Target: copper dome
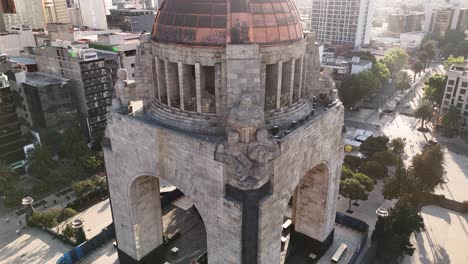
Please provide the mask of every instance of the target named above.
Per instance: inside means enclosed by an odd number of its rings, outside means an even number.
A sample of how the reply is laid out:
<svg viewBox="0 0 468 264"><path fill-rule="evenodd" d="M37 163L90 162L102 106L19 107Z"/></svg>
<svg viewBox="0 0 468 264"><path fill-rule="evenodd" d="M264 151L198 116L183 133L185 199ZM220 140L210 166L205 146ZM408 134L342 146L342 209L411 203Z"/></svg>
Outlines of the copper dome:
<svg viewBox="0 0 468 264"><path fill-rule="evenodd" d="M165 0L159 10L152 32L154 40L161 42L182 44L223 46L227 44L246 44L250 43L265 44L272 44L284 42L290 42L302 39L303 33L297 10L291 0Z"/></svg>

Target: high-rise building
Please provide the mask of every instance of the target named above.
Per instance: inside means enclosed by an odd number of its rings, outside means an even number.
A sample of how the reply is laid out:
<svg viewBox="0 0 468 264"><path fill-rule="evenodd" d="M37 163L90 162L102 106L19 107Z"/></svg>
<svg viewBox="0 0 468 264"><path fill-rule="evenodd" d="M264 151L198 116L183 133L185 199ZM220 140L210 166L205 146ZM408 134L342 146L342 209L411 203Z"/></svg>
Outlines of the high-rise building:
<svg viewBox="0 0 468 264"><path fill-rule="evenodd" d="M107 16L107 19L109 28L120 29L123 31L132 32L140 32L144 31L149 32L152 30L152 24L154 21L156 15L154 10L134 9L111 9L110 12L111 14Z"/></svg>
<svg viewBox="0 0 468 264"><path fill-rule="evenodd" d="M47 23L69 23L70 21L68 13L68 8L67 1L65 0L43 0L43 5L46 22Z"/></svg>
<svg viewBox="0 0 468 264"><path fill-rule="evenodd" d="M109 112L112 101L114 80L119 67L117 54L113 52L99 51L88 47L88 45L74 45L69 42L56 42L51 45L52 46L37 48L35 56L38 66L39 71L63 78L70 79L72 87L72 96L77 107L83 131L92 141L102 134L106 125L106 114Z"/></svg>
<svg viewBox="0 0 468 264"><path fill-rule="evenodd" d="M13 94L7 75L0 72L0 159L9 162L15 162L24 159L24 152L23 148L25 145L25 141L20 127L20 123L16 113L16 107Z"/></svg>
<svg viewBox="0 0 468 264"><path fill-rule="evenodd" d="M10 30L10 28L16 26L16 27L24 25L28 26L35 29L40 28L45 28L45 24L46 22L43 10L42 0L14 0L16 8L16 13L0 13L0 24L3 23L6 30Z"/></svg>
<svg viewBox="0 0 468 264"><path fill-rule="evenodd" d="M104 0L75 0L73 7L68 9L69 15L73 26L85 26L92 29L107 29L106 10L106 6Z"/></svg>
<svg viewBox="0 0 468 264"><path fill-rule="evenodd" d="M30 118L29 130L34 132L40 140L41 144L45 144L54 152L60 148L60 144L61 136L65 130L78 124L78 119L76 107L72 101L72 90L71 81L67 79L54 76L43 73L36 72L34 73L28 73L25 80L21 85L24 92L24 97L25 107L28 111L28 115Z"/></svg>
<svg viewBox="0 0 468 264"><path fill-rule="evenodd" d="M463 31L468 30L468 9L464 8L462 9L460 5L459 1L452 1L451 6L444 5L444 7L434 8L431 1L426 2L425 20L424 31L435 34L443 38L447 32L451 30Z"/></svg>
<svg viewBox="0 0 468 264"><path fill-rule="evenodd" d="M397 33L395 34L401 33L421 31L424 19L424 13L420 13L400 14L390 14L388 17L388 31L392 33Z"/></svg>
<svg viewBox="0 0 468 264"><path fill-rule="evenodd" d="M373 10L371 0L312 0L311 30L317 34L317 40L325 44L348 46L357 48L369 43L370 39L370 32L372 24Z"/></svg>
<svg viewBox="0 0 468 264"><path fill-rule="evenodd" d="M450 107L455 107L459 110L461 115L463 118L463 123L468 125L468 65L467 63L459 65L455 64L450 67L446 74L447 80L441 110L442 115L448 111Z"/></svg>

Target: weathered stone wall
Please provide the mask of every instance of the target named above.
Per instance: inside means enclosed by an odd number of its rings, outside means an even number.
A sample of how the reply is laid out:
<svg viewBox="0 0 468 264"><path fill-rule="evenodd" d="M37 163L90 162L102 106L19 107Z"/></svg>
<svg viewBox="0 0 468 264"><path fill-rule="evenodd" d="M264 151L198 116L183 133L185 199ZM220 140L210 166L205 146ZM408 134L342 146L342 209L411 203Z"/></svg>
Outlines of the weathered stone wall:
<svg viewBox="0 0 468 264"><path fill-rule="evenodd" d="M146 203L145 210L154 202L156 195L154 182L147 183L154 187L144 187L141 195L153 197L149 200L137 194L143 189L132 189L131 187L135 180L142 176L157 177L178 187L182 192L193 200L204 221L207 234L207 239L209 263L229 263L236 264L240 263L241 251L241 208L237 202L226 200L224 196L225 179L222 165L214 160L215 143L156 126L150 123L121 115L112 117L108 125L107 136L110 140L110 146L105 147L105 155L114 220L119 248L131 257L137 259L142 257L150 251L158 247L161 241L153 237L160 237L161 231L157 228L148 228L144 234L137 228L146 227L143 222L149 222L158 226L158 219L149 219L156 214L150 210L147 216L143 215L137 203ZM141 227L136 227L139 222Z"/></svg>
<svg viewBox="0 0 468 264"><path fill-rule="evenodd" d="M338 193L340 173L343 156L342 136L341 132L344 120L343 107L339 104L316 117L280 140L281 148L281 156L274 162L274 174L272 195L261 204L260 209L259 263L279 263L280 243L283 219L289 201L297 187L308 171L319 165L323 164L329 168L330 175L326 179L327 183L322 186L314 186L313 190L327 188L326 197L322 197L327 203L324 209L309 212L308 217L314 220L308 223L318 224L309 228L317 229L317 237L312 237L322 242L330 233L334 227L336 209L335 205ZM320 223L314 222L316 218L323 219Z"/></svg>

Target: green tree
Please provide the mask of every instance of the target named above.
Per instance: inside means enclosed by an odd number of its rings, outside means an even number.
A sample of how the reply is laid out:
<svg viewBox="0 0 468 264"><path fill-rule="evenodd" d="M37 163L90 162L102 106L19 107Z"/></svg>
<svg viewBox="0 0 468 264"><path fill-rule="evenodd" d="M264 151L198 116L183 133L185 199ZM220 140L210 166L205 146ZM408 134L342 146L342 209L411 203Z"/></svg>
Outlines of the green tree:
<svg viewBox="0 0 468 264"><path fill-rule="evenodd" d="M353 172L348 166L344 165L342 166L341 179L343 180L345 179L352 178L354 173Z"/></svg>
<svg viewBox="0 0 468 264"><path fill-rule="evenodd" d="M63 150L64 156L72 161L76 164L82 164L90 155L91 157L91 152L87 145L86 139L84 137L79 127L75 127L65 130L63 137Z"/></svg>
<svg viewBox="0 0 468 264"><path fill-rule="evenodd" d="M371 157L374 153L384 151L385 151L389 148L387 146L389 142L389 138L384 136L380 136L382 137L370 137L361 144L360 148L360 152L367 156L367 157Z"/></svg>
<svg viewBox="0 0 468 264"><path fill-rule="evenodd" d="M457 64L464 64L465 59L464 58L463 56L455 57L451 55L444 61L445 68L448 70L452 65Z"/></svg>
<svg viewBox="0 0 468 264"><path fill-rule="evenodd" d="M84 160L83 165L86 170L90 173L94 173L99 171L103 169L104 162L103 155L103 154L100 150L99 152L95 152L94 154L88 156L86 160Z"/></svg>
<svg viewBox="0 0 468 264"><path fill-rule="evenodd" d="M380 81L381 84L383 84L389 80L390 78L390 71L385 63L384 63L380 60L373 64L372 70L375 75Z"/></svg>
<svg viewBox="0 0 468 264"><path fill-rule="evenodd" d="M371 177L375 179L381 179L386 177L388 172L388 169L381 163L377 161L370 160L370 161L365 162L362 169L362 172Z"/></svg>
<svg viewBox="0 0 468 264"><path fill-rule="evenodd" d="M414 112L414 117L421 120L421 125L420 129L423 130L425 129L425 121L429 121L432 118L433 114L433 110L432 106L429 102L425 101L423 101Z"/></svg>
<svg viewBox="0 0 468 264"><path fill-rule="evenodd" d="M456 48L460 43L464 41L465 37L465 36L464 32L453 30L451 30L446 33L445 38L441 41L440 45L443 56L447 57L456 53Z"/></svg>
<svg viewBox="0 0 468 264"><path fill-rule="evenodd" d="M462 41L456 46L455 51L455 56L459 56L468 57L468 41Z"/></svg>
<svg viewBox="0 0 468 264"><path fill-rule="evenodd" d="M365 161L365 160L362 159L358 157L350 155L346 155L344 158L344 164L348 167L353 171L357 171L360 170L361 167Z"/></svg>
<svg viewBox="0 0 468 264"><path fill-rule="evenodd" d="M425 70L424 69L424 66L421 61L417 60L412 66L412 71L413 69L414 75L413 82L416 82L416 75L419 74L420 76L421 71Z"/></svg>
<svg viewBox="0 0 468 264"><path fill-rule="evenodd" d="M339 90L340 98L345 106L349 107L354 105L360 100L367 96L377 92L380 88L380 83L378 78L369 70L356 74L354 74L346 78L343 82Z"/></svg>
<svg viewBox="0 0 468 264"><path fill-rule="evenodd" d="M406 195L412 195L417 193L418 191L415 180L415 178L411 175L412 171L407 171L404 166L402 162L400 162L394 175L391 177L385 180L384 186L382 192L385 199L389 200L398 199Z"/></svg>
<svg viewBox="0 0 468 264"><path fill-rule="evenodd" d="M422 62L424 69L428 68L426 66L428 62L428 56L426 52L422 50L423 51L420 51L417 55L417 59L421 62Z"/></svg>
<svg viewBox="0 0 468 264"><path fill-rule="evenodd" d="M430 40L423 43L422 48L427 55L427 62L428 62L434 58L436 54L438 45L438 42L433 40Z"/></svg>
<svg viewBox="0 0 468 264"><path fill-rule="evenodd" d="M71 240L75 240L76 238L75 239L76 233L75 235L75 230L73 229L71 224L67 223L65 227L62 231L62 235Z"/></svg>
<svg viewBox="0 0 468 264"><path fill-rule="evenodd" d="M362 173L357 173L353 174L352 178L358 180L365 188L367 192L371 192L374 188L375 182L373 179L366 175Z"/></svg>
<svg viewBox="0 0 468 264"><path fill-rule="evenodd" d="M14 181L17 177L18 175L16 171L9 164L3 160L0 160L0 193L4 193L6 190L10 189Z"/></svg>
<svg viewBox="0 0 468 264"><path fill-rule="evenodd" d="M349 199L349 203L348 212L351 212L352 200L365 200L368 198L368 194L364 185L361 184L357 179L351 178L350 179L346 179L341 181L340 184L340 191L339 191L342 196Z"/></svg>
<svg viewBox="0 0 468 264"><path fill-rule="evenodd" d="M39 212L35 212L31 217L30 221L35 224L41 226L45 228L52 228L56 226L57 226L58 222L57 221L60 215L61 215L61 211L60 209L52 208L54 209L49 209L45 211Z"/></svg>
<svg viewBox="0 0 468 264"><path fill-rule="evenodd" d="M75 194L75 195L79 197L96 189L96 183L91 179L87 179L85 180L84 180L76 182L73 183L72 187Z"/></svg>
<svg viewBox="0 0 468 264"><path fill-rule="evenodd" d="M429 102L433 104L435 103L439 105L441 103L445 89L446 81L445 75L440 74L436 74L432 76L425 82L426 86L424 88L424 99L429 101Z"/></svg>
<svg viewBox="0 0 468 264"><path fill-rule="evenodd" d="M412 160L412 164L411 168L413 176L417 186L421 192L433 192L436 188L440 186L446 182L445 171L445 156L443 151L440 145L430 145L425 148L422 153L414 156Z"/></svg>
<svg viewBox="0 0 468 264"><path fill-rule="evenodd" d="M382 165L387 166L395 166L398 162L398 156L394 153L388 150L385 151L377 152L372 155L370 159L371 160L380 162Z"/></svg>
<svg viewBox="0 0 468 264"><path fill-rule="evenodd" d="M451 136L456 135L458 132L463 119L461 115L459 110L455 107L451 106L448 111L442 118L442 124L448 135Z"/></svg>
<svg viewBox="0 0 468 264"><path fill-rule="evenodd" d="M399 155L401 155L404 151L405 145L406 145L405 141L401 138L394 138L396 139L392 139L392 141L390 143L390 147L391 147L393 152Z"/></svg>
<svg viewBox="0 0 468 264"><path fill-rule="evenodd" d="M33 149L28 152L26 165L28 172L34 176L41 178L46 178L52 170L57 167L57 162L53 160L49 151L47 147L39 144L35 144Z"/></svg>
<svg viewBox="0 0 468 264"><path fill-rule="evenodd" d="M405 71L401 71L397 73L395 83L397 89L401 90L401 91L409 89L411 86L411 78L409 74Z"/></svg>
<svg viewBox="0 0 468 264"><path fill-rule="evenodd" d="M383 221L385 221L382 234L374 239L377 245L377 257L384 263L397 263L397 260L402 254L413 255L415 248L410 242L410 237L413 232L420 232L424 230L424 222L418 211L416 206L407 198L402 198L396 203L394 207L389 210L389 216Z"/></svg>
<svg viewBox="0 0 468 264"><path fill-rule="evenodd" d="M383 61L387 66L390 71L394 74L404 68L407 64L409 56L408 55L403 49L399 48L392 48L394 49L390 49L384 57Z"/></svg>

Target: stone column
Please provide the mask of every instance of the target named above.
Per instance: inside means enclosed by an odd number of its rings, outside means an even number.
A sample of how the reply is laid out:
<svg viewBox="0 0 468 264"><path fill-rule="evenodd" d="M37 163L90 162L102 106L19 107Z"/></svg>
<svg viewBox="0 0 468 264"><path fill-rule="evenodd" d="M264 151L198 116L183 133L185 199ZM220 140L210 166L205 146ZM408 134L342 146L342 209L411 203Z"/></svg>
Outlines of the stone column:
<svg viewBox="0 0 468 264"><path fill-rule="evenodd" d="M109 185L112 195L111 199L113 216L116 232L116 238L118 242L118 252L120 263L136 263L149 259L158 259L163 249L163 235L162 216L159 187L159 181L156 177L144 176L137 178L131 185L129 194L122 192L119 185L125 183L115 181L117 170L112 170Z"/></svg>
<svg viewBox="0 0 468 264"><path fill-rule="evenodd" d="M222 68L220 63L216 63L215 66L215 102L216 112L217 114L221 113L221 97L220 99L222 92Z"/></svg>
<svg viewBox="0 0 468 264"><path fill-rule="evenodd" d="M180 108L181 110L185 110L184 95L184 79L183 68L183 64L180 60L178 63L178 72L179 84Z"/></svg>
<svg viewBox="0 0 468 264"><path fill-rule="evenodd" d="M202 112L201 101L201 96L202 98L201 91L201 68L199 63L196 63L195 66L195 70L196 94L197 112L200 113Z"/></svg>
<svg viewBox="0 0 468 264"><path fill-rule="evenodd" d="M281 107L281 100L282 94L281 90L282 84L282 77L283 61L279 61L278 63L277 72L277 92L276 105L276 109L280 109Z"/></svg>
<svg viewBox="0 0 468 264"><path fill-rule="evenodd" d="M335 215L335 210L327 210L330 208L329 204L334 204L334 201L329 201L329 197L332 199L329 182L332 177L326 165L319 165L307 172L300 182L294 194L294 202L293 206L292 219L294 226L294 231L291 235L291 241L294 243L304 243L302 241L307 241L307 244L316 248L321 254L329 247L333 240L333 234L334 226L328 223L334 223Z"/></svg>
<svg viewBox="0 0 468 264"><path fill-rule="evenodd" d="M295 80L294 82L295 76L295 67L296 59L293 59L291 62L291 70L290 89L290 93L289 104L292 105L293 103L294 88Z"/></svg>
<svg viewBox="0 0 468 264"><path fill-rule="evenodd" d="M300 64L299 79L298 96L298 100L300 100L302 96L303 77L304 65L304 57L303 55L300 59Z"/></svg>
<svg viewBox="0 0 468 264"><path fill-rule="evenodd" d="M166 58L164 61L165 76L166 86L167 103L170 108L171 106L171 88L172 88L170 84L171 80L169 70L169 62Z"/></svg>
<svg viewBox="0 0 468 264"><path fill-rule="evenodd" d="M162 74L159 63L159 58L157 57L155 57L156 76L156 80L158 92L158 100L161 101L161 91L162 87L161 74Z"/></svg>

